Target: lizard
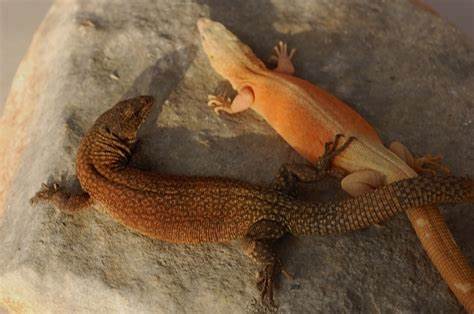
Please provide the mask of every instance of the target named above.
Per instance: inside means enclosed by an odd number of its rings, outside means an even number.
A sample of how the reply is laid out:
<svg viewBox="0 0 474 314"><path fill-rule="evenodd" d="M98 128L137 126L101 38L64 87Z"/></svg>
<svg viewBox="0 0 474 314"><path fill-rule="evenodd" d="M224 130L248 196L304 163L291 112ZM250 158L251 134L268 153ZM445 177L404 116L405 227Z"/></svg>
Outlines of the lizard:
<svg viewBox="0 0 474 314"><path fill-rule="evenodd" d="M262 266L258 283L264 304L273 305L273 292L274 278L283 269L274 247L276 241L286 234L300 235L319 235L336 234L360 229L385 220L397 213L412 207L436 203L474 202L474 180L450 176L420 177L399 181L358 197L323 203L315 203L297 199L290 194L298 181L308 182L315 181L327 174L331 159L356 142L356 138L350 138L339 146L341 135L325 145L326 151L315 166L303 165L283 165L277 178L271 186L258 186L234 179L215 177L181 176L142 170L130 165L130 159L137 141L138 130L149 114L154 101L152 96L141 96L121 101L101 115L80 142L76 158L76 174L82 190L73 194L57 183L47 184L31 198L32 204L46 201L65 213L72 214L93 207L109 215L117 222L138 233L152 238L175 243L188 243L223 242L242 238L244 252Z"/></svg>
<svg viewBox="0 0 474 314"><path fill-rule="evenodd" d="M291 61L295 50L290 51L285 43L279 42L272 57L278 62L274 70L269 68L255 55L250 47L243 43L221 23L205 18L200 18L197 23L203 49L213 69L231 84L237 95L233 100L224 95L209 95L208 105L214 108L216 113L225 112L232 115L252 108L261 116L300 154L310 162L315 162L323 152L325 143L339 133L355 136L358 140L346 150L334 158L332 165L349 173L341 182L342 189L354 196L360 195L384 184L415 176L421 171L447 170L439 162L440 158L429 155L419 158L414 158L407 148L399 142L393 142L388 148L384 146L377 132L367 121L348 105L325 90L305 80L294 76L295 69ZM461 304L469 311L474 312L474 272L456 244L438 208L431 206L421 208L411 208L406 213L421 243L432 262Z"/></svg>

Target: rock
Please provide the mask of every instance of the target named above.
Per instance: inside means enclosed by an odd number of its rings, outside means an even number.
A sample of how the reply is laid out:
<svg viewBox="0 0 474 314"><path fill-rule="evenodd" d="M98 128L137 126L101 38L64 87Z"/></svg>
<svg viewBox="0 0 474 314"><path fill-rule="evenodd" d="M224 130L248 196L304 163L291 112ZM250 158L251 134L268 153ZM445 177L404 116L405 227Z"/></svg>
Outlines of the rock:
<svg viewBox="0 0 474 314"><path fill-rule="evenodd" d="M247 112L237 116L216 116L206 105L207 94L228 88L212 70L201 48L195 22L200 17L206 16L224 23L265 60L274 44L281 39L298 49L295 62L299 75L327 89L352 105L377 128L387 141L399 139L417 153L442 153L455 174L474 174L474 106L474 50L466 37L445 21L408 1L345 1L337 0L303 1L224 1L80 1L56 1L38 31L18 71L0 122L0 183L0 308L12 312L41 312L225 313L251 313L263 311L254 282L256 267L240 251L239 244L173 245L134 234L94 210L69 217L47 206L30 207L28 200L46 179L63 178L72 188L78 184L73 180L75 154L80 138L99 114L121 99L141 94L152 94L159 104L141 133L142 145L135 162L150 169L188 175L221 175L263 184L271 181L281 163L296 158L294 153L255 113ZM276 296L280 313L337 312L453 312L462 310L426 257L405 216L400 215L384 226L337 237L309 237L282 243L282 256L287 269L295 275L294 281L283 280ZM450 206L445 213L456 240L470 260L474 259L473 206ZM326 187L326 197L333 193Z"/></svg>

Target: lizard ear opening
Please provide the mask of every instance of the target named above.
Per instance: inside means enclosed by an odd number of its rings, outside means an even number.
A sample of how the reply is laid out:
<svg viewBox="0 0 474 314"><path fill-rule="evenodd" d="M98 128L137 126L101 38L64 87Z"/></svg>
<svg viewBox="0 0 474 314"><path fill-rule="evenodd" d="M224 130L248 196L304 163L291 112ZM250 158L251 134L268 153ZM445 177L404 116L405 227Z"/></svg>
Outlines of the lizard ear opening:
<svg viewBox="0 0 474 314"><path fill-rule="evenodd" d="M110 135L114 136L114 133L109 126L102 126L100 129L101 133L105 134L106 135Z"/></svg>
<svg viewBox="0 0 474 314"><path fill-rule="evenodd" d="M112 129L108 126L102 126L100 129L100 133L101 133L108 138L119 138L117 134L114 133Z"/></svg>

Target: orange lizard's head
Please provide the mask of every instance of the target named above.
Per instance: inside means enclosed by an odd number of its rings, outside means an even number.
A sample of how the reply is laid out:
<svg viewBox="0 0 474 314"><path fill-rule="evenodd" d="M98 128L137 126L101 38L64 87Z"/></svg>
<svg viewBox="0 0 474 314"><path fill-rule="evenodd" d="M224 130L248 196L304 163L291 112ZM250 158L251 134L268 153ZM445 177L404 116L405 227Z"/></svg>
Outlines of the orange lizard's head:
<svg viewBox="0 0 474 314"><path fill-rule="evenodd" d="M197 23L203 48L214 70L226 79L230 81L235 88L244 73L249 70L256 72L260 70L267 70L262 61L256 57L252 50L248 46L244 44L231 32L222 24L206 18L200 18Z"/></svg>
<svg viewBox="0 0 474 314"><path fill-rule="evenodd" d="M151 96L139 96L137 97L121 101L100 116L96 121L94 128L109 133L122 142L126 143L128 145L133 145L136 140L138 130L148 116L154 103L154 98Z"/></svg>

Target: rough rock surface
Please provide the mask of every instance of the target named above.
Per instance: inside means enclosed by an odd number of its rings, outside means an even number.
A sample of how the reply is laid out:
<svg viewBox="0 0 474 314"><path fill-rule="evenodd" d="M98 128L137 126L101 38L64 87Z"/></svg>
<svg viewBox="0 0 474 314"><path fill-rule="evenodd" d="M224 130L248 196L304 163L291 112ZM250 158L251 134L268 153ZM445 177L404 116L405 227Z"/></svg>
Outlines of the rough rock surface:
<svg viewBox="0 0 474 314"><path fill-rule="evenodd" d="M0 122L0 244L0 311L45 313L88 312L153 313L249 313L262 312L254 282L255 266L240 252L238 243L193 246L168 244L132 233L94 210L69 217L46 206L30 207L28 200L46 179L64 177L69 186L74 186L74 159L79 140L98 115L120 99L141 94L155 95L158 105L141 135L142 143L136 162L151 169L182 174L231 176L257 183L269 183L282 162L298 157L255 113L217 117L205 106L207 94L226 87L210 67L200 46L195 21L204 16L223 22L262 57L266 57L277 40L282 39L298 49L296 64L298 75L325 88L351 104L379 130L385 140L400 139L416 153L442 153L455 174L474 174L474 49L465 36L443 20L408 1L331 0L305 1L268 0L254 1L76 1L56 2L37 33L19 69ZM338 237L311 237L287 241L282 246L282 256L288 270L296 275L294 282L283 279L276 297L280 313L347 312L456 312L462 310L427 259L405 216L400 215L384 226ZM470 260L474 261L474 212L472 206L445 207L446 218L458 243ZM328 197L335 182L322 188Z"/></svg>

